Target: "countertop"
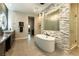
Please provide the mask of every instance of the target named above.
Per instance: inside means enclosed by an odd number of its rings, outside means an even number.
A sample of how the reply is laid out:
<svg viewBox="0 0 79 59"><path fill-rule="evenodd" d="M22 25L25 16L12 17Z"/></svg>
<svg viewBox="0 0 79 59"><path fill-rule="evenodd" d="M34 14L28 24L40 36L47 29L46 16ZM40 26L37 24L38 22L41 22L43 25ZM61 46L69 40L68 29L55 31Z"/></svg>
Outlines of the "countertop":
<svg viewBox="0 0 79 59"><path fill-rule="evenodd" d="M0 43L4 42L11 34L12 33L5 33L1 36L0 37Z"/></svg>

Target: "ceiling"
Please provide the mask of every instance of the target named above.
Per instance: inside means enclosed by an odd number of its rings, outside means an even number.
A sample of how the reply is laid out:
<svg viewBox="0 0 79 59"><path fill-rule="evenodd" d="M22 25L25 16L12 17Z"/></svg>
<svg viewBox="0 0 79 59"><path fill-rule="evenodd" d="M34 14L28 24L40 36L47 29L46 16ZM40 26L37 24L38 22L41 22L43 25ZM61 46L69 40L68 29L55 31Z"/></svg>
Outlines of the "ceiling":
<svg viewBox="0 0 79 59"><path fill-rule="evenodd" d="M24 13L37 15L39 13L50 5L50 3L46 3L43 5L42 5L39 3L6 3L6 7L7 6L9 10L14 11L23 12Z"/></svg>

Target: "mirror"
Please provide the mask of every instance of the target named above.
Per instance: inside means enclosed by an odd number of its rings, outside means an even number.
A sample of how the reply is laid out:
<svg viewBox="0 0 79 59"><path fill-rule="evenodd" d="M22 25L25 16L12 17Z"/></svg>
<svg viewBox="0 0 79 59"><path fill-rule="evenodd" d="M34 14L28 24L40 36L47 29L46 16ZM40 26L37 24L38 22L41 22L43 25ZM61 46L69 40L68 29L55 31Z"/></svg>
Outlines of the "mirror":
<svg viewBox="0 0 79 59"><path fill-rule="evenodd" d="M0 4L0 27L4 30L8 30L8 10L5 4L1 3Z"/></svg>
<svg viewBox="0 0 79 59"><path fill-rule="evenodd" d="M58 21L59 13L59 9L55 11L50 14L44 16L44 18L43 25L44 25L43 29L46 30L59 31L59 19Z"/></svg>

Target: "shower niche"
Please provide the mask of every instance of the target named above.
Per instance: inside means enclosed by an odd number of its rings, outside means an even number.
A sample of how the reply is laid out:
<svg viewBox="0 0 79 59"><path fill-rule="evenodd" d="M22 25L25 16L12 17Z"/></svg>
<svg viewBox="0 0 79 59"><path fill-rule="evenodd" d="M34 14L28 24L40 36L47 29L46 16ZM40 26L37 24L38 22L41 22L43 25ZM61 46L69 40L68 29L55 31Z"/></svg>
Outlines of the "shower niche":
<svg viewBox="0 0 79 59"><path fill-rule="evenodd" d="M24 22L19 22L19 31L22 32L23 32Z"/></svg>

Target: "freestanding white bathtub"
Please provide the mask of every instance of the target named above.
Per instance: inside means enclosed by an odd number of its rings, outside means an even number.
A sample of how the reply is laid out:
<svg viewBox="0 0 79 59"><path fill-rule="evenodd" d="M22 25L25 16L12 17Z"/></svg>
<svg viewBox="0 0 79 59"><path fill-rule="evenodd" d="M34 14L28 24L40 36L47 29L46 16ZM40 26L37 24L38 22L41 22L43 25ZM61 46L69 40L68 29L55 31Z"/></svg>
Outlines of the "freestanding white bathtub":
<svg viewBox="0 0 79 59"><path fill-rule="evenodd" d="M55 38L53 37L47 36L43 34L37 34L35 37L35 41L38 47L47 52L53 52L55 49Z"/></svg>

